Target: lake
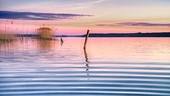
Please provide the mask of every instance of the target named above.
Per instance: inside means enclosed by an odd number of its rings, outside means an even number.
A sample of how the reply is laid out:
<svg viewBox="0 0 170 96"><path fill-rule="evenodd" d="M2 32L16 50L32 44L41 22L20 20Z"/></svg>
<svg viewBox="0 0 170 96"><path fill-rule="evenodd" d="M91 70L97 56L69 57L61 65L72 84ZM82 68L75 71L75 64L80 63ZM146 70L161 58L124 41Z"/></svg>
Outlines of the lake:
<svg viewBox="0 0 170 96"><path fill-rule="evenodd" d="M77 37L71 37L63 38L64 43L60 42L59 38L56 38L56 40L39 40L27 37L26 37L10 42L0 42L0 96L170 96L170 38L89 38L87 43L86 50L83 49L84 42L85 38Z"/></svg>

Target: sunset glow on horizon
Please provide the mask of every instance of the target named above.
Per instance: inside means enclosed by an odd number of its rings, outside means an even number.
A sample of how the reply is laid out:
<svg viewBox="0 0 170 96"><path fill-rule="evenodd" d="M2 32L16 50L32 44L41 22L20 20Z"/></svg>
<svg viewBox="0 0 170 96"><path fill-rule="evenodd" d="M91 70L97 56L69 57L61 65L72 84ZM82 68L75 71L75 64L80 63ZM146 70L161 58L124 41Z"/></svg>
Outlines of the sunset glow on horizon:
<svg viewBox="0 0 170 96"><path fill-rule="evenodd" d="M0 32L10 32L17 33L32 34L36 33L36 29L42 26L48 26L52 27L57 35L80 35L85 34L87 29L91 29L91 33L119 33L154 32L170 32L170 12L169 14L170 8L170 0L0 0Z"/></svg>

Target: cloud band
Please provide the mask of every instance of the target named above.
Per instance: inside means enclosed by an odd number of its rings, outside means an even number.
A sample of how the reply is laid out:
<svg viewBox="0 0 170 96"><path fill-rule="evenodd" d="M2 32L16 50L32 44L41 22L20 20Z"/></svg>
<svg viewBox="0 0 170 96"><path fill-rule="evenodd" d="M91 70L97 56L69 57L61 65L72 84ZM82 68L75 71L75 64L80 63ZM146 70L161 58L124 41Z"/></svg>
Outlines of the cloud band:
<svg viewBox="0 0 170 96"><path fill-rule="evenodd" d="M29 20L52 20L67 19L74 19L72 18L76 17L91 16L93 15L74 14L62 14L48 13L41 13L27 12L21 12L7 11L0 11L0 19L14 19Z"/></svg>
<svg viewBox="0 0 170 96"><path fill-rule="evenodd" d="M170 24L167 24L155 23L141 22L122 22L124 23L120 23L108 24L98 24L95 26L165 26L170 27Z"/></svg>

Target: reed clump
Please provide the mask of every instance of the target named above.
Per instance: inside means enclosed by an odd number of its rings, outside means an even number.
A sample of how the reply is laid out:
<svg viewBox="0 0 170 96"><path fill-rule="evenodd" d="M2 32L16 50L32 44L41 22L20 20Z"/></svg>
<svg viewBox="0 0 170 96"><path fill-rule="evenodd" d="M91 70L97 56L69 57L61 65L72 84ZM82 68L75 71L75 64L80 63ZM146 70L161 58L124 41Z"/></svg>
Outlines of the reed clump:
<svg viewBox="0 0 170 96"><path fill-rule="evenodd" d="M0 41L13 41L15 39L15 35L6 33L0 33Z"/></svg>
<svg viewBox="0 0 170 96"><path fill-rule="evenodd" d="M38 33L39 39L46 40L52 40L52 29L49 27L41 27L38 29Z"/></svg>

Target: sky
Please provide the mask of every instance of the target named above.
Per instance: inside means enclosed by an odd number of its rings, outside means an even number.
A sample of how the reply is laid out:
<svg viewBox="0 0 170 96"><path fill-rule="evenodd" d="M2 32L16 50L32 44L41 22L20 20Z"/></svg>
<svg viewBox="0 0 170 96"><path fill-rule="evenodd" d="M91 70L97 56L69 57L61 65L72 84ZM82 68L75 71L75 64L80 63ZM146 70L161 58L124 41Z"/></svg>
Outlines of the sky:
<svg viewBox="0 0 170 96"><path fill-rule="evenodd" d="M47 26L53 28L55 34L66 35L78 35L85 34L88 28L91 33L119 33L154 32L170 32L170 0L0 0L0 31L3 32L26 33L31 34L36 33L36 29L43 26Z"/></svg>

